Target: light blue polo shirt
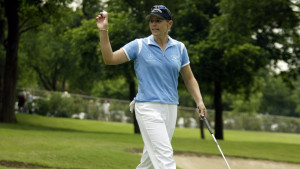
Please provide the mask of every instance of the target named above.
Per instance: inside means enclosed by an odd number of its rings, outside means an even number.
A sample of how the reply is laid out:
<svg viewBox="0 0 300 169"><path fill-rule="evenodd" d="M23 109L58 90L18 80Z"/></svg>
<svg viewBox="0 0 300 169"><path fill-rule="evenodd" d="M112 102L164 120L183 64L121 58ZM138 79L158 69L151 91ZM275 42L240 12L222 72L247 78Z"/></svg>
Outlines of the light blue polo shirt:
<svg viewBox="0 0 300 169"><path fill-rule="evenodd" d="M156 102L170 104L178 104L179 102L177 86L178 86L178 78L181 68L189 64L190 63L186 48L183 43L173 39L170 37L164 52L162 50L158 44L154 40L153 35L142 39L136 39L127 44L122 48L126 54L129 60L134 60L134 66L139 85L138 86L138 92L135 98L135 102Z"/></svg>

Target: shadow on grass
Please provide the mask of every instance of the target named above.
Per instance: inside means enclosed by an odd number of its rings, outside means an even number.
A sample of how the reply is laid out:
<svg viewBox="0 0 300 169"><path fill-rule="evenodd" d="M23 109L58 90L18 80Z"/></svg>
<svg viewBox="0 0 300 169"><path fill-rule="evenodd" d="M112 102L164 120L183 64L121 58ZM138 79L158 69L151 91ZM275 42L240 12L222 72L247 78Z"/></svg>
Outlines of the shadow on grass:
<svg viewBox="0 0 300 169"><path fill-rule="evenodd" d="M105 134L110 135L108 134L115 135L133 135L134 133L115 132L97 131L91 131L72 129L59 127L53 126L45 126L41 125L31 124L20 122L18 123L0 123L0 128L13 129L20 130L24 130L41 131L52 131L69 132L80 133L97 134Z"/></svg>
<svg viewBox="0 0 300 169"><path fill-rule="evenodd" d="M49 167L49 169L53 168L58 169L80 169L78 168L65 168L57 167L53 167L42 165L31 163L26 163L22 162L14 161L1 160L0 162L0 166L3 166L9 168L24 168L35 169L39 168L44 169L48 169Z"/></svg>

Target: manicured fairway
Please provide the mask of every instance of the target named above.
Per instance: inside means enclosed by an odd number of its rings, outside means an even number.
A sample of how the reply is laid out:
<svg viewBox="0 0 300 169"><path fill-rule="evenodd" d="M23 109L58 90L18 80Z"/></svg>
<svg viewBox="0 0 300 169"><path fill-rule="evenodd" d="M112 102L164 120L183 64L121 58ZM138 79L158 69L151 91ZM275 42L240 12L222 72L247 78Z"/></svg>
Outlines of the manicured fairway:
<svg viewBox="0 0 300 169"><path fill-rule="evenodd" d="M47 167L58 168L107 169L130 169L135 168L141 157L137 154L127 152L127 150L142 150L143 146L141 136L133 134L133 124L118 123L84 120L78 120L62 118L56 118L33 115L17 114L19 124L6 124L0 123L0 168L5 168L2 163L18 164L18 162L22 162L33 165L40 166L35 168L45 168ZM271 133L242 131L224 131L225 141L218 141L222 149L226 156L234 156L238 157L251 158L300 163L300 134ZM175 130L174 138L172 142L175 153L179 153L186 152L200 154L220 154L213 140L206 130L206 140L199 140L199 129L178 129Z"/></svg>

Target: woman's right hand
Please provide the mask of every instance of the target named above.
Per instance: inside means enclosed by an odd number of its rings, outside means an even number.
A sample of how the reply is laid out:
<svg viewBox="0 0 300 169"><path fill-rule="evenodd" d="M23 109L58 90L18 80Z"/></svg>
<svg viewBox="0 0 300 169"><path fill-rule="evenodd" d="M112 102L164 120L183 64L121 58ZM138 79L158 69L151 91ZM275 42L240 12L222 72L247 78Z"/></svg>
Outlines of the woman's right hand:
<svg viewBox="0 0 300 169"><path fill-rule="evenodd" d="M108 26L108 14L107 12L104 18L103 13L104 12L100 12L98 16L96 17L96 21L98 29L101 30L101 29L103 30L107 30Z"/></svg>

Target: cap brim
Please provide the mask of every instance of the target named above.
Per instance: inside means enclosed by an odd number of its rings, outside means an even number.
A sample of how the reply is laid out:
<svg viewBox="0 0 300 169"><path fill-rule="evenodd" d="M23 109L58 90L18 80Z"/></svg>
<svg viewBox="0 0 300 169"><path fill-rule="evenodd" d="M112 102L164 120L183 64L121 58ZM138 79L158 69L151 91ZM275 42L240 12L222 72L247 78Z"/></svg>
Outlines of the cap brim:
<svg viewBox="0 0 300 169"><path fill-rule="evenodd" d="M145 17L147 19L145 20L150 20L151 15L155 16L161 19L166 19L164 18L163 17L156 14L150 13L152 14L150 14Z"/></svg>

